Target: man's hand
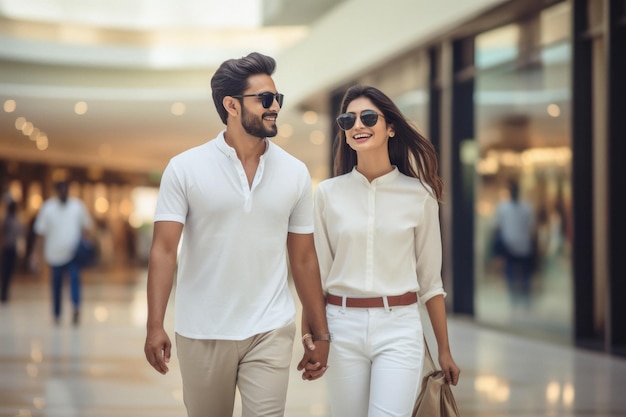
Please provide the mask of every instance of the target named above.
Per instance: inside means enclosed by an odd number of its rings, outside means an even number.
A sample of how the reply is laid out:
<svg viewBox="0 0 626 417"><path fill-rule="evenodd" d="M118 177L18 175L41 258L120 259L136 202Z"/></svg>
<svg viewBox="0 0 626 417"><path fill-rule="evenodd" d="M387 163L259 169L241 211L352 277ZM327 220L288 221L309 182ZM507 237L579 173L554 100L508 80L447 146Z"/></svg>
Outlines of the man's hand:
<svg viewBox="0 0 626 417"><path fill-rule="evenodd" d="M155 330L148 330L144 350L146 357L151 366L161 374L166 374L169 370L167 363L169 363L171 354L171 341L163 328Z"/></svg>
<svg viewBox="0 0 626 417"><path fill-rule="evenodd" d="M311 335L307 334L301 339L305 350L302 359L299 363L297 369L304 372L302 374L302 379L311 381L319 378L323 376L328 367L327 362L330 345L330 341L320 341L314 342Z"/></svg>

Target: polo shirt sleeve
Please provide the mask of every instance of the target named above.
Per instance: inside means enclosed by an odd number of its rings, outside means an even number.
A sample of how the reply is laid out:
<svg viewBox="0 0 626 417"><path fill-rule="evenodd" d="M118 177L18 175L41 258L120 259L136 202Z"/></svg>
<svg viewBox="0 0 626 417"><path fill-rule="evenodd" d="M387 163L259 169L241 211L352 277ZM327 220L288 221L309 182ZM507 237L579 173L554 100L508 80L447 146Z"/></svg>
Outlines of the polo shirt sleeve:
<svg viewBox="0 0 626 417"><path fill-rule="evenodd" d="M416 268L418 283L420 288L418 292L420 303L424 304L431 298L437 295L441 295L446 296L443 286L441 277L442 257L442 249L439 219L439 209L437 201L430 195L425 198L423 203L422 218L415 230Z"/></svg>
<svg viewBox="0 0 626 417"><path fill-rule="evenodd" d="M167 166L163 174L159 190L155 212L154 222L163 221L172 221L184 224L187 216L188 208L188 201L186 195L186 190L184 186L184 179L181 174L176 168L174 160L171 160Z"/></svg>
<svg viewBox="0 0 626 417"><path fill-rule="evenodd" d="M303 169L301 172L299 183L300 196L298 198L289 218L288 232L299 234L308 234L313 233L313 204L311 179L305 166L302 165Z"/></svg>
<svg viewBox="0 0 626 417"><path fill-rule="evenodd" d="M34 232L38 235L44 235L48 228L47 220L49 216L47 216L48 206L47 202L44 202L35 220L33 227Z"/></svg>

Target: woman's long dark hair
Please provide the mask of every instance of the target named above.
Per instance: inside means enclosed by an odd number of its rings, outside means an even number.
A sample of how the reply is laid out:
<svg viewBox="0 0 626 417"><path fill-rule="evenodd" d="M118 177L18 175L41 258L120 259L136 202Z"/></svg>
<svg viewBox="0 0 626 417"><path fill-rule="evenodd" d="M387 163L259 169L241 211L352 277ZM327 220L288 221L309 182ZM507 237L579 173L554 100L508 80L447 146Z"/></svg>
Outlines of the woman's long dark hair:
<svg viewBox="0 0 626 417"><path fill-rule="evenodd" d="M434 146L411 125L390 98L377 88L369 86L356 85L348 89L343 98L341 106L341 113L345 113L349 104L354 100L360 97L368 98L384 114L386 122L394 126L395 136L388 141L388 147L391 164L397 166L400 172L408 176L416 178L430 186L437 200L441 202L443 193L443 183L438 174L438 157ZM357 164L357 153L347 144L345 131L339 130L334 143L335 158L334 163L334 175L341 175L350 172Z"/></svg>

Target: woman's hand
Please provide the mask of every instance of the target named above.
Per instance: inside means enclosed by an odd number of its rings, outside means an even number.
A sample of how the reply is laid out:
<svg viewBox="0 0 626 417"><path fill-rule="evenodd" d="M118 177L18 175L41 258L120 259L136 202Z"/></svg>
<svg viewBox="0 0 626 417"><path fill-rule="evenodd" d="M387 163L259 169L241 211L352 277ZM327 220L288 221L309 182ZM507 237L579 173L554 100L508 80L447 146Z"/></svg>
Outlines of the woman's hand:
<svg viewBox="0 0 626 417"><path fill-rule="evenodd" d="M439 353L438 361L441 368L445 374L446 380L449 384L456 386L459 380L460 374L460 368L456 364L451 355L449 351L443 353Z"/></svg>
<svg viewBox="0 0 626 417"><path fill-rule="evenodd" d="M302 337L302 342L304 349L304 353L303 358L298 365L297 369L302 372L302 380L314 380L323 376L328 367L326 363L328 356L328 350L331 344L327 341L319 341L320 346L316 351L316 345L311 334L307 333ZM324 365L321 364L323 360Z"/></svg>

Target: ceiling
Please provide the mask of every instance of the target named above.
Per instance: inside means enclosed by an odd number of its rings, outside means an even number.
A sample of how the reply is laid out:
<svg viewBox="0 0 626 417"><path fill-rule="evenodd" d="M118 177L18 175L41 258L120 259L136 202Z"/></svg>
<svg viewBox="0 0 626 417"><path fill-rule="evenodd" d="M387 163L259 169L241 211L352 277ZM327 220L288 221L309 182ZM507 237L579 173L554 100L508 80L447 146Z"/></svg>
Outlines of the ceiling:
<svg viewBox="0 0 626 417"><path fill-rule="evenodd" d="M211 139L224 127L218 119L210 97L209 82L216 68L222 61L257 51L277 57L278 67L274 77L279 91L285 93L285 103L278 119L279 133L274 141L307 164L314 182L327 177L331 119L326 108L328 93L390 62L428 40L457 29L465 20L508 0L396 0L392 3L370 0L89 0L0 0L0 160L39 162L54 165L74 165L144 173L160 173L173 155Z"/></svg>
<svg viewBox="0 0 626 417"><path fill-rule="evenodd" d="M300 0L241 0L237 2L174 0L104 0L87 2L67 0L5 0L0 3L0 147L0 159L41 162L57 165L96 166L113 170L148 172L160 172L172 155L214 137L224 127L217 116L210 95L209 81L216 67L225 59L243 56L254 50L275 56L307 37L311 24L342 2L333 0L310 1ZM274 140L315 170L325 170L329 144L323 136L328 126L325 118L309 114L305 121L301 110L290 102L288 93L279 120L279 135Z"/></svg>

